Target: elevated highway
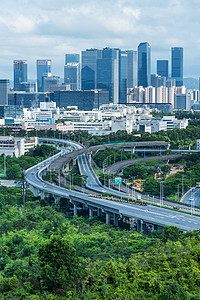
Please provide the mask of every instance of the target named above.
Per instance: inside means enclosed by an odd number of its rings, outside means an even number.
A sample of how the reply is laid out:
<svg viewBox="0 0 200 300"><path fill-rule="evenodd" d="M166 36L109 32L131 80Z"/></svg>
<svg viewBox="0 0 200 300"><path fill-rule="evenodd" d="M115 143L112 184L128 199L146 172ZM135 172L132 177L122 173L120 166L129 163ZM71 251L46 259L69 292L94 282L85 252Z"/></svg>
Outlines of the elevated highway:
<svg viewBox="0 0 200 300"><path fill-rule="evenodd" d="M127 167L137 163L144 162L151 159L156 159L164 161L172 160L173 159L177 159L182 157L182 155L178 154L180 155L173 154L175 155L170 155L156 156L146 157L134 159L122 161L116 163L111 165L110 167L106 168L105 173L110 174L117 174L122 170Z"/></svg>
<svg viewBox="0 0 200 300"><path fill-rule="evenodd" d="M104 214L106 219L106 223L110 224L111 219L114 225L118 226L118 219L124 217L137 219L137 227L138 231L145 231L148 225L153 230L157 228L162 227L165 225L175 225L182 231L192 230L200 228L200 218L196 216L182 213L177 211L169 210L155 206L149 205L145 206L141 206L130 203L117 202L104 199L98 199L94 197L90 197L82 193L68 190L44 181L41 176L46 173L47 169L51 163L60 157L65 155L67 159L72 159L77 156L79 161L80 167L84 173L91 173L92 175L91 166L88 167L89 162L86 156L81 155L85 155L84 150L80 144L68 141L56 139L51 139L51 142L59 143L75 148L73 152L68 153L69 149L64 149L59 153L52 157L27 170L25 176L27 181L35 196L41 194L41 198L43 198L45 192L53 195L56 202L61 198L67 198L74 206L74 214L76 214L78 205L82 205L83 208L87 208L89 211L89 216L92 217L96 210L98 214ZM101 189L105 192L107 188L103 186L91 175L89 176L87 185L92 183L88 182L93 178L97 188ZM118 192L119 195L126 195L126 194ZM47 141L47 139L39 139L42 141ZM116 190L114 194L117 194Z"/></svg>

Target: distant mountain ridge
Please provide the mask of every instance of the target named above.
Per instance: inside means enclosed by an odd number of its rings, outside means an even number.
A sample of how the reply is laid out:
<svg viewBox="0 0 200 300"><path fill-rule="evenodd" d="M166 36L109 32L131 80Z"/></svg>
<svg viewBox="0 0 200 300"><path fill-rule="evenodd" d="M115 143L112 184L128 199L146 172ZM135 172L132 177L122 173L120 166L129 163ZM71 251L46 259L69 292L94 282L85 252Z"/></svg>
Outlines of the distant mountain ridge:
<svg viewBox="0 0 200 300"><path fill-rule="evenodd" d="M199 89L199 83L198 79L190 77L191 78L184 78L183 83L184 81L184 86L188 89Z"/></svg>

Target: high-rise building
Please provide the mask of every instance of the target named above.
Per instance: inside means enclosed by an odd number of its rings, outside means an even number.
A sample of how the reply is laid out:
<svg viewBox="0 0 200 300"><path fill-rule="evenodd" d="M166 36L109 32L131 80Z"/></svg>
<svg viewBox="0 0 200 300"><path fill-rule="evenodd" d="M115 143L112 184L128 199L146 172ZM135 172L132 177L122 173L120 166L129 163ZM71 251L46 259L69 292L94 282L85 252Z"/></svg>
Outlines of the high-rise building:
<svg viewBox="0 0 200 300"><path fill-rule="evenodd" d="M156 96L157 95L156 103L168 103L168 88L161 86L157 88Z"/></svg>
<svg viewBox="0 0 200 300"><path fill-rule="evenodd" d="M166 77L167 80L168 76L168 60L157 60L157 74L162 77Z"/></svg>
<svg viewBox="0 0 200 300"><path fill-rule="evenodd" d="M66 84L70 86L70 90L80 90L80 63L76 63L72 62L73 63L67 63L64 67L64 84Z"/></svg>
<svg viewBox="0 0 200 300"><path fill-rule="evenodd" d="M138 86L141 86L146 87L151 85L151 47L149 43L145 42L144 43L140 43L138 47Z"/></svg>
<svg viewBox="0 0 200 300"><path fill-rule="evenodd" d="M187 94L176 94L175 97L175 101L174 108L178 110L190 110L191 106L191 95L190 95L186 93Z"/></svg>
<svg viewBox="0 0 200 300"><path fill-rule="evenodd" d="M124 71L124 62L123 60L121 68L120 66L120 61L121 53L120 49L106 48L104 48L102 52L102 58L97 59L97 88L100 89L104 89L109 91L109 96L110 102L115 103L115 104L119 103L120 97L120 81L123 81L124 76L126 76L126 70ZM122 90L124 89L121 89L121 95L123 94ZM122 73L120 77L120 72Z"/></svg>
<svg viewBox="0 0 200 300"><path fill-rule="evenodd" d="M151 77L151 85L156 88L162 86L166 86L166 77L161 77L160 75L156 74L152 74Z"/></svg>
<svg viewBox="0 0 200 300"><path fill-rule="evenodd" d="M126 50L127 56L127 88L133 88L137 86L137 51L131 50Z"/></svg>
<svg viewBox="0 0 200 300"><path fill-rule="evenodd" d="M176 85L176 80L174 79L167 79L166 82L166 87L170 88L171 87L175 87Z"/></svg>
<svg viewBox="0 0 200 300"><path fill-rule="evenodd" d="M172 48L171 49L171 78L176 79L176 86L178 87L183 86L183 48L181 47L174 47Z"/></svg>
<svg viewBox="0 0 200 300"><path fill-rule="evenodd" d="M119 90L119 103L127 103L127 87L128 69L128 56L126 52L127 51L120 51L119 56L120 71Z"/></svg>
<svg viewBox="0 0 200 300"><path fill-rule="evenodd" d="M80 63L80 54L65 54L65 65L67 65L69 63Z"/></svg>
<svg viewBox="0 0 200 300"><path fill-rule="evenodd" d="M39 92L42 92L43 90L42 82L42 78L44 75L51 76L51 69L52 61L48 59L41 59L43 60L38 60L36 61L37 67L37 88Z"/></svg>
<svg viewBox="0 0 200 300"><path fill-rule="evenodd" d="M81 88L82 90L86 90L97 89L97 60L101 58L102 56L102 50L94 49L87 49L86 51L82 51L81 54Z"/></svg>
<svg viewBox="0 0 200 300"><path fill-rule="evenodd" d="M8 96L9 84L9 80L7 79L0 79L0 105L8 105Z"/></svg>
<svg viewBox="0 0 200 300"><path fill-rule="evenodd" d="M13 61L14 73L14 91L15 89L17 84L21 83L22 82L27 82L27 61L25 60L15 60Z"/></svg>
<svg viewBox="0 0 200 300"><path fill-rule="evenodd" d="M60 77L58 76L53 76L43 75L42 78L42 82L43 92L46 92L44 93L48 92L51 86L56 86L60 84Z"/></svg>
<svg viewBox="0 0 200 300"><path fill-rule="evenodd" d="M155 91L156 91L155 87L149 86L150 87L146 87L145 90L145 103L155 103L156 95Z"/></svg>

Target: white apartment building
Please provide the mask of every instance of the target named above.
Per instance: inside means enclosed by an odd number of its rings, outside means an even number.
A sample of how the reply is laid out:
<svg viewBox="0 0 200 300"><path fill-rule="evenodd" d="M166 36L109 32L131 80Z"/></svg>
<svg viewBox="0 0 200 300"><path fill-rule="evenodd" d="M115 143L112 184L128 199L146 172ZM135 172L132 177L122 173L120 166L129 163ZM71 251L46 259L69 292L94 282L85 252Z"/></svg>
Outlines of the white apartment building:
<svg viewBox="0 0 200 300"><path fill-rule="evenodd" d="M7 156L12 156L19 157L23 155L31 149L36 147L38 143L38 138L36 137L25 138L21 138L9 136L1 136L0 139L0 155L4 154Z"/></svg>
<svg viewBox="0 0 200 300"><path fill-rule="evenodd" d="M156 92L155 87L149 86L150 87L146 87L145 90L145 103L155 103L156 97Z"/></svg>
<svg viewBox="0 0 200 300"><path fill-rule="evenodd" d="M157 101L155 102L160 103L168 103L168 88L161 86L162 87L158 87L157 90Z"/></svg>

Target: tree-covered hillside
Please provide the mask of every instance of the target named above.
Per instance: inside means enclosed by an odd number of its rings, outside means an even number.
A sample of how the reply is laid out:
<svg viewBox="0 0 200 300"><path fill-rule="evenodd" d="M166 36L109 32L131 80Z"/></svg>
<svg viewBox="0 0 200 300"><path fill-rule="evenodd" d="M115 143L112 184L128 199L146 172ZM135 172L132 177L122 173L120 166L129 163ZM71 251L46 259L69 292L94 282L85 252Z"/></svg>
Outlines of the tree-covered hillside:
<svg viewBox="0 0 200 300"><path fill-rule="evenodd" d="M64 213L57 210L51 206L46 206L51 202L37 200L29 192L25 208L21 206L22 201L20 189L12 189L13 197L11 202L9 189L4 187L1 191L0 246L0 299L7 299L125 299L173 299L168 297L176 289L176 299L187 299L199 293L200 279L200 237L199 232L195 232L180 234L176 227L165 228L164 232L154 232L147 236L134 232L108 226L95 218L91 219L80 217L66 217Z"/></svg>

